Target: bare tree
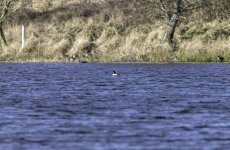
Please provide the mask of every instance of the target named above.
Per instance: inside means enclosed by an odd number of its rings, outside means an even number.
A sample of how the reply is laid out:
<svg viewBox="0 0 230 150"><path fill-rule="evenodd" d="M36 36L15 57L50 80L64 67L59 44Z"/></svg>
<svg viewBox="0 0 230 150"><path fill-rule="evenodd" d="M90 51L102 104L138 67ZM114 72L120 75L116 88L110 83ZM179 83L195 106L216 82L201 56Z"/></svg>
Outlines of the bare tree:
<svg viewBox="0 0 230 150"><path fill-rule="evenodd" d="M206 6L205 9L200 10L200 11L202 15L201 17L208 21L216 19L226 19L230 18L230 0L203 0L202 3L202 4Z"/></svg>
<svg viewBox="0 0 230 150"><path fill-rule="evenodd" d="M6 20L9 15L14 11L16 10L16 4L17 4L21 1L17 0L2 0L0 3L0 35L5 45L7 45L7 42L5 37L3 28L3 24Z"/></svg>
<svg viewBox="0 0 230 150"><path fill-rule="evenodd" d="M169 6L167 7L163 0L157 0L157 3L159 7L164 14L164 16L166 20L167 26L166 37L165 37L167 42L168 42L171 51L175 51L176 49L176 45L174 41L174 35L176 27L180 18L181 12L181 1L183 0L174 0L173 3L173 7L170 8Z"/></svg>
<svg viewBox="0 0 230 150"><path fill-rule="evenodd" d="M157 0L155 1L158 7L161 11L162 12L167 24L166 36L165 37L166 41L169 45L170 47L170 51L172 51L172 52L177 50L177 45L174 39L174 35L176 28L178 25L180 20L184 13L201 7L200 2L199 0L164 0Z"/></svg>

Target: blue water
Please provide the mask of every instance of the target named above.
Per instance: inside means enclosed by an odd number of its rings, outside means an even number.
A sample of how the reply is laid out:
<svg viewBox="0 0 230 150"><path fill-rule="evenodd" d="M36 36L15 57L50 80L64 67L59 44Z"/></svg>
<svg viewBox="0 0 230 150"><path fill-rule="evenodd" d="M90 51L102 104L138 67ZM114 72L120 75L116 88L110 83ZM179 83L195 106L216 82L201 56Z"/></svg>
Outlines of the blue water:
<svg viewBox="0 0 230 150"><path fill-rule="evenodd" d="M230 149L230 65L226 64L89 64L46 64L42 63L26 64L2 63L0 69L0 150L78 150L91 149L106 150L110 149L125 150L176 149ZM119 76L111 76L113 69L122 75Z"/></svg>

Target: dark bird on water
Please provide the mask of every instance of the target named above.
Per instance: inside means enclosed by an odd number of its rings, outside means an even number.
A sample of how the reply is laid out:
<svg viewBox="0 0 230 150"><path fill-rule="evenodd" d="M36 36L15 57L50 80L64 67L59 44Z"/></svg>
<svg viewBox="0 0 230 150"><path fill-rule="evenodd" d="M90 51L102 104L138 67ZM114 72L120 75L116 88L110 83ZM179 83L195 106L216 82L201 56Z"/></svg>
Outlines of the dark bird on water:
<svg viewBox="0 0 230 150"><path fill-rule="evenodd" d="M81 63L89 63L86 61L78 61Z"/></svg>
<svg viewBox="0 0 230 150"><path fill-rule="evenodd" d="M224 62L225 60L225 58L223 56L219 55L218 54L217 59L219 62Z"/></svg>
<svg viewBox="0 0 230 150"><path fill-rule="evenodd" d="M119 74L115 71L113 71L112 75L114 76L121 75Z"/></svg>

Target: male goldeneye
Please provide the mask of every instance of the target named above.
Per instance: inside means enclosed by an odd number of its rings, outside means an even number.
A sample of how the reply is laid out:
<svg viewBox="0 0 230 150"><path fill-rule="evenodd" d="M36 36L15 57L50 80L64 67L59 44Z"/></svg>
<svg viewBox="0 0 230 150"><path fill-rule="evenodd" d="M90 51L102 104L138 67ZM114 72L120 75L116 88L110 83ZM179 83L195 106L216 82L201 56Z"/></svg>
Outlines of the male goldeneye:
<svg viewBox="0 0 230 150"><path fill-rule="evenodd" d="M117 71L113 71L112 75L114 76L119 75L121 75L115 72Z"/></svg>
<svg viewBox="0 0 230 150"><path fill-rule="evenodd" d="M225 58L223 56L219 55L218 54L217 59L219 62L224 62L225 60Z"/></svg>

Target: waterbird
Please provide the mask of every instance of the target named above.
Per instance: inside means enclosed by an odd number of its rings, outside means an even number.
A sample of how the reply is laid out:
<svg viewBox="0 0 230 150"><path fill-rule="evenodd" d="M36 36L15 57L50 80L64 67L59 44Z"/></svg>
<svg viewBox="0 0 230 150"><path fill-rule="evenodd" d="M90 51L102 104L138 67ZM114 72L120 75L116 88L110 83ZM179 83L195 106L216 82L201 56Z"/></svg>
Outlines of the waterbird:
<svg viewBox="0 0 230 150"><path fill-rule="evenodd" d="M89 63L86 61L78 61L81 63Z"/></svg>
<svg viewBox="0 0 230 150"><path fill-rule="evenodd" d="M225 60L223 56L219 55L218 54L217 59L219 62L224 62Z"/></svg>
<svg viewBox="0 0 230 150"><path fill-rule="evenodd" d="M116 71L113 71L112 75L114 76L121 75L117 73L116 72Z"/></svg>

